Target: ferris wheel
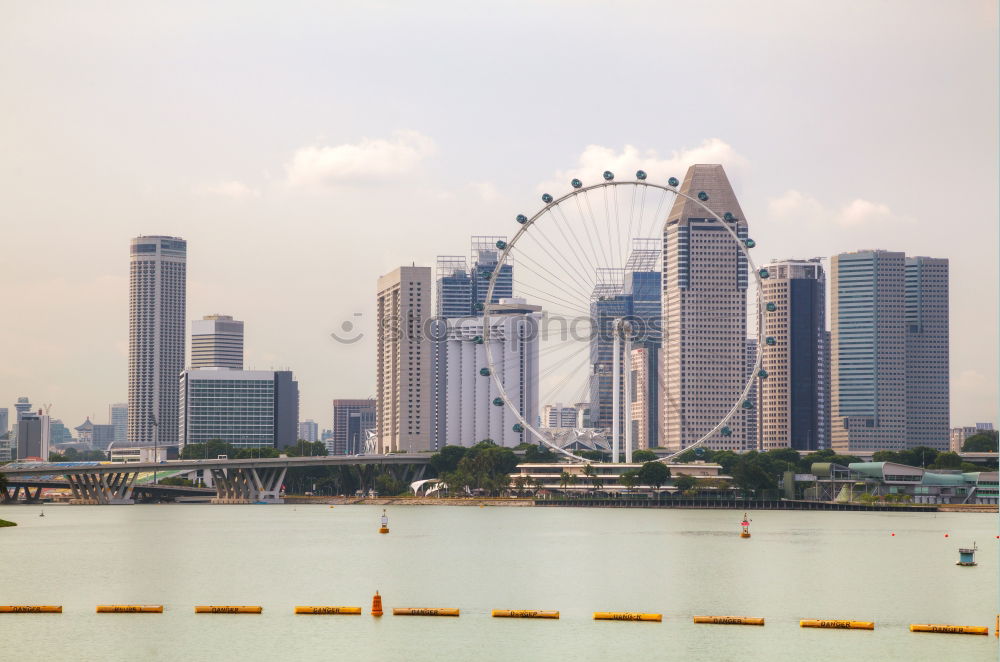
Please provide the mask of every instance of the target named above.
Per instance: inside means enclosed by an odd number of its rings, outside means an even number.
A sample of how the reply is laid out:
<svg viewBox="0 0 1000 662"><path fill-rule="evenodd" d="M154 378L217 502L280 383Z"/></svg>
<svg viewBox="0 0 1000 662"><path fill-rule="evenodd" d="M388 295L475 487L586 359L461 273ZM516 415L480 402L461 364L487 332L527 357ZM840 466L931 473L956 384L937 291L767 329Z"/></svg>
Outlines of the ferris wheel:
<svg viewBox="0 0 1000 662"><path fill-rule="evenodd" d="M753 279L746 280L746 335L756 337L758 350L744 381L728 390L720 417L697 432L697 439L662 459L668 461L715 438L732 436L732 423L756 407L750 396L756 380L766 378L760 349L776 341L766 336L762 316L776 307L764 302L762 283L771 274L756 266L749 251L756 243L737 228L737 219L728 211L714 212L705 191L681 191L681 182L672 176L664 183L655 183L640 169L632 180L619 180L608 170L599 182L587 185L577 178L571 181L571 190L557 198L545 192L541 197L544 206L532 215L516 215L517 229L509 239L496 238L496 266L475 275L489 283L482 309L486 366L479 373L492 379L492 405L506 409L514 430L575 461L592 461L565 447L546 423L538 425L524 405L524 357L515 369L508 365L509 353L498 350L500 339L493 338L505 308L497 297L513 295L543 308L536 359L539 403L590 402L591 426L611 430L611 462L618 462L622 450L628 463L636 444L631 407L642 398L631 377L644 354L631 351L660 344L669 332L661 327L661 254L666 216L678 200L693 204L707 221L727 231ZM663 417L654 405L654 415Z"/></svg>

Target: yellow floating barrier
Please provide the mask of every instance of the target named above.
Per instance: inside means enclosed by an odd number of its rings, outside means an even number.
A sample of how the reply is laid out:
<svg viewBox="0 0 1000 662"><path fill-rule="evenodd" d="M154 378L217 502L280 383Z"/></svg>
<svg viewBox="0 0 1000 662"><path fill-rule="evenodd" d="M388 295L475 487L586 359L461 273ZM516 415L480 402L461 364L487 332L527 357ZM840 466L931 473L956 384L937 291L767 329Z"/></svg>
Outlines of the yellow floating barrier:
<svg viewBox="0 0 1000 662"><path fill-rule="evenodd" d="M427 616L449 616L456 617L460 616L460 610L457 608L393 608L392 615Z"/></svg>
<svg viewBox="0 0 1000 662"><path fill-rule="evenodd" d="M831 629L853 629L874 630L874 622L870 622L846 620L832 620L806 619L800 621L800 627L824 628Z"/></svg>
<svg viewBox="0 0 1000 662"><path fill-rule="evenodd" d="M315 614L326 615L343 614L360 615L362 611L361 607L341 606L295 606L294 611L295 614Z"/></svg>
<svg viewBox="0 0 1000 662"><path fill-rule="evenodd" d="M62 613L63 610L61 605L2 605L0 608L0 613Z"/></svg>
<svg viewBox="0 0 1000 662"><path fill-rule="evenodd" d="M209 606L195 606L195 613L211 613L234 614L258 614L262 613L262 606L217 606L211 605Z"/></svg>
<svg viewBox="0 0 1000 662"><path fill-rule="evenodd" d="M693 623L718 624L746 625L765 626L765 618L749 617L721 616L694 616Z"/></svg>
<svg viewBox="0 0 1000 662"><path fill-rule="evenodd" d="M593 619L596 620L639 621L662 622L662 614L654 613L622 612L593 612Z"/></svg>
<svg viewBox="0 0 1000 662"><path fill-rule="evenodd" d="M532 610L492 610L492 617L511 618L530 618L553 619L559 619L560 615L560 611Z"/></svg>
<svg viewBox="0 0 1000 662"><path fill-rule="evenodd" d="M163 605L98 605L96 608L96 613L163 613Z"/></svg>
<svg viewBox="0 0 1000 662"><path fill-rule="evenodd" d="M951 625L931 624L910 624L910 632L923 632L978 635L989 635L989 627Z"/></svg>

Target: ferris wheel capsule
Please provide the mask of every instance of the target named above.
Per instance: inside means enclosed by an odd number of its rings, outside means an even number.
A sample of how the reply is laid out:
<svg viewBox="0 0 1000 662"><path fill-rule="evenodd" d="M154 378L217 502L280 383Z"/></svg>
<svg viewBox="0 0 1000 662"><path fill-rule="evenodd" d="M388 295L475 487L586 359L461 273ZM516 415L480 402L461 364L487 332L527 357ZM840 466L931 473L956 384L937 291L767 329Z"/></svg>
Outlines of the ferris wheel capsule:
<svg viewBox="0 0 1000 662"><path fill-rule="evenodd" d="M526 223L528 219L525 215L521 214L517 215L516 220L519 224L523 224L522 225Z"/></svg>
<svg viewBox="0 0 1000 662"><path fill-rule="evenodd" d="M764 379L768 378L768 374L766 370L762 369L760 369L757 374L759 378Z"/></svg>
<svg viewBox="0 0 1000 662"><path fill-rule="evenodd" d="M614 174L610 171L604 171L603 174L603 178L607 181L612 181L614 178Z"/></svg>
<svg viewBox="0 0 1000 662"><path fill-rule="evenodd" d="M744 245L748 248L754 248L756 244L754 240L749 238L743 240Z"/></svg>
<svg viewBox="0 0 1000 662"><path fill-rule="evenodd" d="M680 183L678 179L675 177L669 177L668 182L669 186L673 187L677 187Z"/></svg>
<svg viewBox="0 0 1000 662"><path fill-rule="evenodd" d="M703 191L700 191L697 195L698 199L704 202L709 200L709 197L707 193Z"/></svg>
<svg viewBox="0 0 1000 662"><path fill-rule="evenodd" d="M545 192L542 196L542 200L547 204L551 203L553 201L553 197L549 194Z"/></svg>
<svg viewBox="0 0 1000 662"><path fill-rule="evenodd" d="M765 342L768 346L772 346L776 345L776 339L773 337L766 337Z"/></svg>
<svg viewBox="0 0 1000 662"><path fill-rule="evenodd" d="M504 401L501 397L497 397L493 399L492 403L496 406L502 406L504 405Z"/></svg>
<svg viewBox="0 0 1000 662"><path fill-rule="evenodd" d="M767 302L765 307L768 312L773 312L777 310L777 307L775 303L771 302Z"/></svg>
<svg viewBox="0 0 1000 662"><path fill-rule="evenodd" d="M485 307L485 305L481 302L476 302L474 305L475 310L478 311L483 311Z"/></svg>
<svg viewBox="0 0 1000 662"><path fill-rule="evenodd" d="M507 244L506 242L502 240L498 240L495 245L499 250L503 250L507 248Z"/></svg>
<svg viewBox="0 0 1000 662"><path fill-rule="evenodd" d="M482 336L476 335L478 336L474 336L472 340L474 344L483 344L484 341Z"/></svg>
<svg viewBox="0 0 1000 662"><path fill-rule="evenodd" d="M489 376L491 373L490 369L485 367L480 369L479 374L482 376Z"/></svg>
<svg viewBox="0 0 1000 662"><path fill-rule="evenodd" d="M636 173L636 177L639 181L644 180L648 177L646 172L642 170L638 170Z"/></svg>
<svg viewBox="0 0 1000 662"><path fill-rule="evenodd" d="M751 400L749 399L745 399L742 404L742 408L748 410L753 408L753 404Z"/></svg>
<svg viewBox="0 0 1000 662"><path fill-rule="evenodd" d="M729 426L724 426L720 431L722 435L723 436L727 437L732 436L732 430Z"/></svg>
<svg viewBox="0 0 1000 662"><path fill-rule="evenodd" d="M519 433L524 431L524 427L519 423L517 423L512 426L512 430Z"/></svg>
<svg viewBox="0 0 1000 662"><path fill-rule="evenodd" d="M769 278L769 272L766 268L762 268L757 271L760 277L760 278L765 279Z"/></svg>
<svg viewBox="0 0 1000 662"><path fill-rule="evenodd" d="M735 220L734 219L734 215L730 212L725 212L723 216L724 220L729 221Z"/></svg>
<svg viewBox="0 0 1000 662"><path fill-rule="evenodd" d="M575 178L571 180L571 185L574 189L578 189L582 187L583 185L581 180Z"/></svg>

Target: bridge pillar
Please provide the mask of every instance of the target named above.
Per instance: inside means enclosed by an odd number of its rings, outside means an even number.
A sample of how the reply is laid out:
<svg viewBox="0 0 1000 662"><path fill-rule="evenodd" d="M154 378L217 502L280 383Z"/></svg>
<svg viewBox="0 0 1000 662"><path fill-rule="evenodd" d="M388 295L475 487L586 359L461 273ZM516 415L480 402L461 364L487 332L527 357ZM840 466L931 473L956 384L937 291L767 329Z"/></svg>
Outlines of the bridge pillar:
<svg viewBox="0 0 1000 662"><path fill-rule="evenodd" d="M133 495L134 485L138 472L128 472L65 474L73 496L70 503L80 504L109 505L130 504L134 503Z"/></svg>
<svg viewBox="0 0 1000 662"><path fill-rule="evenodd" d="M217 494L212 503L223 504L282 503L280 492L287 468L281 467L258 469L254 468L213 468L211 471Z"/></svg>

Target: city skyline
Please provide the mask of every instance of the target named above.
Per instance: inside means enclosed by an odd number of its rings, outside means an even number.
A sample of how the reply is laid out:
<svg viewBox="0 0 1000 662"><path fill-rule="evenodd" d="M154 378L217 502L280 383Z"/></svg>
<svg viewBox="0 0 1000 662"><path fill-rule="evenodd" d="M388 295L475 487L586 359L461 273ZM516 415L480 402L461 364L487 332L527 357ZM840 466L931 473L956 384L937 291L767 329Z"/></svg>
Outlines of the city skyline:
<svg viewBox="0 0 1000 662"><path fill-rule="evenodd" d="M216 30L222 18L167 8L163 23L122 10L135 25L132 37L103 28L103 12L57 17L28 7L0 28L5 46L21 65L7 77L20 106L4 108L4 140L6 236L13 245L47 237L45 261L15 251L0 267L7 297L40 302L33 316L11 316L0 331L0 343L20 350L0 365L0 404L10 408L20 395L53 405L53 415L74 425L126 396L127 333L125 241L140 234L183 236L190 244L187 322L221 309L248 323L247 366L294 369L303 391L303 415L322 421L330 398L372 396L375 313L368 282L402 263L432 264L445 236L510 235L513 215L537 210L541 190L566 191L573 176L595 182L604 168L623 173L642 167L653 177L679 176L694 161L725 164L760 246L759 263L878 248L951 260L951 419L955 426L996 419L996 329L980 320L996 318L996 192L995 5L965 2L946 11L930 3L915 3L927 21L912 21L890 42L884 30L899 21L899 4L870 9L862 24L844 7L783 7L780 13L735 7L721 15L700 7L656 8L619 19L658 48L612 35L607 45L592 46L608 7L580 17L579 31L562 44L515 49L507 9L490 12L497 31L474 47L444 38L456 24L407 13L415 32L400 42L412 55L401 69L398 58L374 55L387 45L378 32L366 46L348 28L378 24L379 11L361 7L337 29L326 15L312 21L339 38L325 41L321 68L305 45L315 33L306 21L290 18L286 34L263 36L276 8L231 27L238 35L260 34L260 48L238 47L240 69L202 36L190 36L182 62L163 25L186 19ZM596 73L614 71L610 111L584 103L590 94L570 89L542 115L508 102L579 68L583 54ZM708 25L732 47L689 66L682 63ZM685 84L708 91L698 115L672 105L670 92ZM838 32L855 34L848 62L864 63L865 76L856 76L823 36ZM459 60L470 68L463 94L425 95L427 88L446 90ZM194 70L208 74L233 93L219 96L188 83ZM341 65L353 51L373 55L365 75ZM943 234L939 227L961 204L963 233ZM775 43L797 56L779 71L772 69ZM933 95L909 82L941 71ZM173 119L175 103L194 110L201 124ZM100 124L108 102L119 108L123 122ZM555 20L562 9L538 7L535 21ZM290 85L295 104L263 91ZM620 69L625 55L649 69L634 73ZM638 86L650 74L663 74L668 86ZM79 86L95 69L107 72L91 89ZM445 51L436 54L420 44L439 36ZM751 33L770 35L766 49L744 37ZM374 76L386 84L369 98L367 83ZM245 65L264 71L250 80L237 72ZM342 345L329 336L333 332L361 341ZM69 108L60 115L24 109ZM144 72L162 72L153 88ZM731 102L736 94L749 101L736 110ZM928 186L947 195L915 194ZM535 76L538 61L553 68ZM501 105L509 122L495 122Z"/></svg>

